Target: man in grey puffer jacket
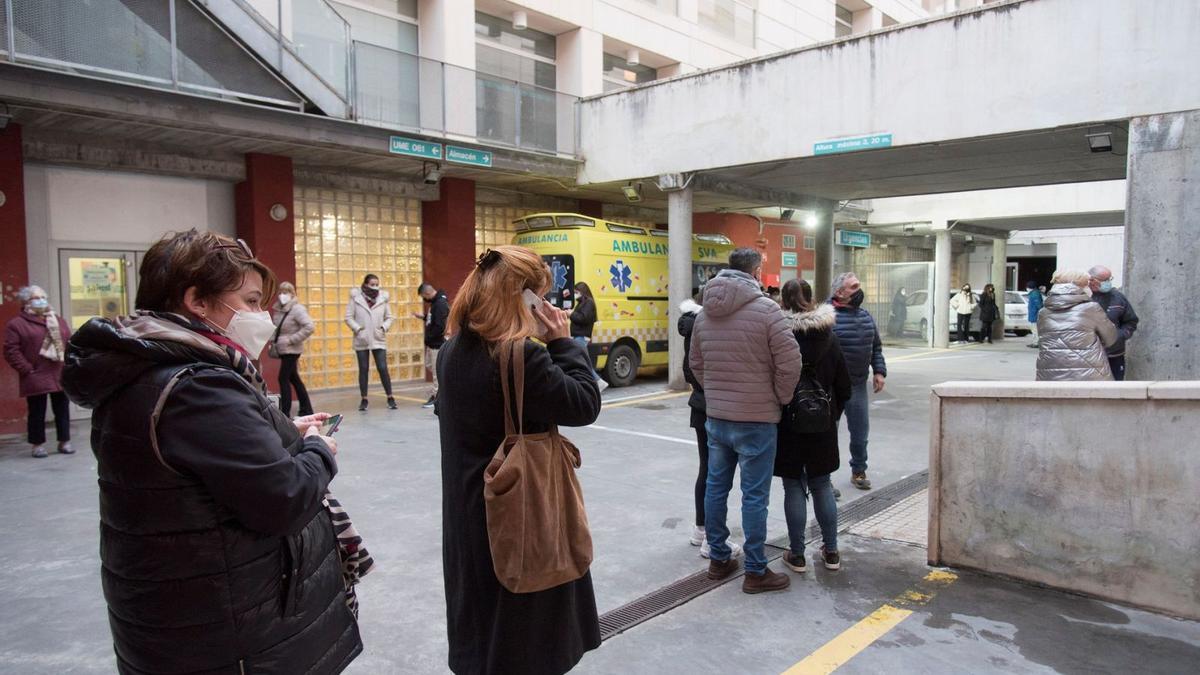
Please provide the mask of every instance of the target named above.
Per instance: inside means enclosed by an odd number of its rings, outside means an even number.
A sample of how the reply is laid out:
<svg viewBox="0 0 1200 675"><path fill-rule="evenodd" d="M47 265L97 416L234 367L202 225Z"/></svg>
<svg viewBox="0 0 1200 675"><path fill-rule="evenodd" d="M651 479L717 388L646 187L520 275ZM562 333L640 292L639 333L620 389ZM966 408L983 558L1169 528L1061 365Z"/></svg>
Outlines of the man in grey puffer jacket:
<svg viewBox="0 0 1200 675"><path fill-rule="evenodd" d="M779 306L762 294L758 281L763 257L755 249L741 248L730 254L730 269L724 270L706 285L703 300L704 311L696 317L691 340L690 368L705 392L709 454L709 468L705 499L706 534L710 550L709 579L725 579L736 571L737 563L727 542L729 531L726 525L727 501L736 468L741 467L742 511L746 573L742 591L752 593L787 589L789 577L767 569L764 545L771 478L776 454L776 426L781 416L781 406L791 401L801 371L801 357L798 345Z"/></svg>

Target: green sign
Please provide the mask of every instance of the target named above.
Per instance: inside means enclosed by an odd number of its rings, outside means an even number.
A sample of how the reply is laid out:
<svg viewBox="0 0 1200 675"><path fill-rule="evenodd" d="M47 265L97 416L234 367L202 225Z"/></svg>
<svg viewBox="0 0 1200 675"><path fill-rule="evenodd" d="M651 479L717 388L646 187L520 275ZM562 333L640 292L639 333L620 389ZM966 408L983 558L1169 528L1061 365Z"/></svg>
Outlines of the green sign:
<svg viewBox="0 0 1200 675"><path fill-rule="evenodd" d="M438 160L442 160L442 144L421 140L413 139L397 136L390 136L389 153Z"/></svg>
<svg viewBox="0 0 1200 675"><path fill-rule="evenodd" d="M797 253L782 252L782 267L798 267L798 258Z"/></svg>
<svg viewBox="0 0 1200 675"><path fill-rule="evenodd" d="M889 133L858 137L839 139L815 143L813 147L813 155L820 155L833 154L890 147L892 143L893 134Z"/></svg>
<svg viewBox="0 0 1200 675"><path fill-rule="evenodd" d="M836 235L837 235L836 242L838 245L850 247L866 248L870 246L871 240L871 236L868 232L863 232L844 230L837 230Z"/></svg>
<svg viewBox="0 0 1200 675"><path fill-rule="evenodd" d="M446 159L451 162L474 165L484 167L493 167L493 153L485 151L456 146L446 145Z"/></svg>

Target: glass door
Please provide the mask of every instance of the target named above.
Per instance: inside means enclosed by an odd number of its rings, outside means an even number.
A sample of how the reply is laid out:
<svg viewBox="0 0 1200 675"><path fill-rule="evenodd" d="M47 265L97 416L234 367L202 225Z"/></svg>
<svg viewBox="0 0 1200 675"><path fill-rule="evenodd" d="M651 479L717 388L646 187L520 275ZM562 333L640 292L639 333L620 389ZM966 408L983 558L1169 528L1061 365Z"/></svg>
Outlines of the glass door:
<svg viewBox="0 0 1200 675"><path fill-rule="evenodd" d="M72 331L77 330L90 319L95 317L114 318L132 313L136 282L134 266L138 253L133 251L59 250L62 307L58 308Z"/></svg>

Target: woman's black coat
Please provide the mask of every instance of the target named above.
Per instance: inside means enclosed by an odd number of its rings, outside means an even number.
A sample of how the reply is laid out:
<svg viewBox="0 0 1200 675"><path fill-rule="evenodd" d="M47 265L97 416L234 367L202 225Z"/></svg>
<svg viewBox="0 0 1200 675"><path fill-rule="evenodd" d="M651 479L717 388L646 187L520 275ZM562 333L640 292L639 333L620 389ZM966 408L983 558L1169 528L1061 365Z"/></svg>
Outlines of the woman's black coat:
<svg viewBox="0 0 1200 675"><path fill-rule="evenodd" d="M592 337L594 325L598 319L595 300L583 296L570 315L570 333L572 337Z"/></svg>
<svg viewBox="0 0 1200 675"><path fill-rule="evenodd" d="M980 321L986 323L995 321L999 318L1000 314L995 295L990 296L985 293L981 293L979 301Z"/></svg>
<svg viewBox="0 0 1200 675"><path fill-rule="evenodd" d="M831 422L828 431L809 434L793 434L786 432L780 427L774 475L789 478L799 478L805 473L810 479L837 471L840 465L838 442L838 421L851 394L851 384L843 353L832 329L836 319L834 307L823 304L813 311L789 316L800 349L805 370L811 368L815 378L831 397Z"/></svg>
<svg viewBox="0 0 1200 675"><path fill-rule="evenodd" d="M681 306L681 315L678 322L677 329L679 333L684 339L684 357L683 368L685 379L692 387L692 393L688 402L691 412L689 425L693 428L702 429L706 422L706 404L704 392L700 383L695 377L690 365L691 338L696 318L702 309L700 305L688 299Z"/></svg>
<svg viewBox="0 0 1200 675"><path fill-rule="evenodd" d="M443 567L447 608L450 669L457 674L510 673L524 675L555 674L570 670L585 652L600 646L600 632L590 572L579 580L536 593L514 594L502 587L496 577L488 541L482 474L506 435L498 364L479 335L465 330L452 337L440 350L437 366L440 385L436 406L441 434L443 507ZM572 339L560 338L543 347L529 340L525 345L525 432L545 432L550 425L581 426L593 423L600 411L600 395L586 350ZM582 448L586 468L587 448Z"/></svg>

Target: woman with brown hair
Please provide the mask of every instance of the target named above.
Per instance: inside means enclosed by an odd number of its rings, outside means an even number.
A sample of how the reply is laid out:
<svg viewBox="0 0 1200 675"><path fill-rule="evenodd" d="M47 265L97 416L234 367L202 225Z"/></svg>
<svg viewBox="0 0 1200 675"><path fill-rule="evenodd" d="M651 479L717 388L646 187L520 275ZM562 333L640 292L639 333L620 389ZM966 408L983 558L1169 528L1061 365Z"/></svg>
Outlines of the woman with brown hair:
<svg viewBox="0 0 1200 675"><path fill-rule="evenodd" d="M553 425L580 426L591 424L600 412L600 395L585 348L571 339L568 314L542 301L534 311L522 298L526 289L541 299L552 283L544 261L529 248L502 245L483 254L457 294L448 323L453 335L440 350L437 366L440 389L436 404L441 434L443 502L443 567L447 605L450 669L456 673L562 673L571 669L586 652L600 645L599 623L590 573L574 581L533 593L512 593L501 585L495 573L489 542L484 495L484 472L506 435L498 351L516 341L524 342L524 430L528 435L546 431Z"/></svg>
<svg viewBox="0 0 1200 675"><path fill-rule="evenodd" d="M276 330L264 307L274 293L275 277L241 240L193 230L164 238L149 249L141 265L135 316L90 320L71 338L62 384L73 401L93 409L92 435L99 473L102 577L119 672L337 673L362 650L331 512L336 506L326 490L337 470L335 440L318 435L326 413L290 420L270 403L254 361ZM369 560L351 559L360 574L370 567Z"/></svg>

